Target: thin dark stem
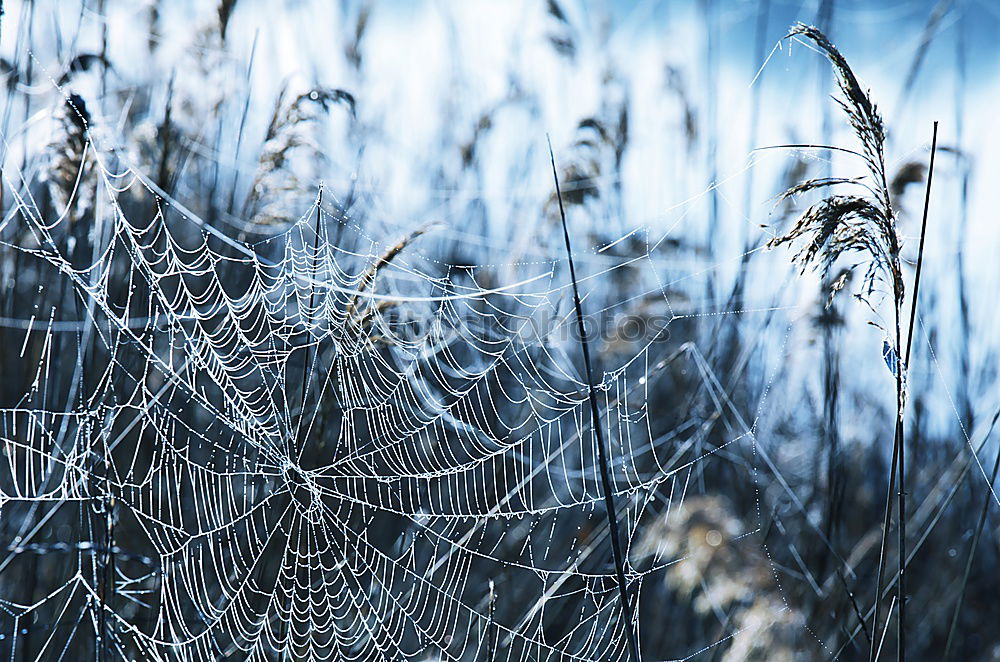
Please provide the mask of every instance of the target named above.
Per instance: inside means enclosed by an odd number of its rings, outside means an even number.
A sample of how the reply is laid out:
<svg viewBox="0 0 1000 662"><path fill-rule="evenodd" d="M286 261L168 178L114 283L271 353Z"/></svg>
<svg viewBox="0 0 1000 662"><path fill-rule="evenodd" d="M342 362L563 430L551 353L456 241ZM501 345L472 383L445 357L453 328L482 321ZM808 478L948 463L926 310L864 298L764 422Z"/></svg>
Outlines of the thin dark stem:
<svg viewBox="0 0 1000 662"><path fill-rule="evenodd" d="M1000 449L998 449L989 484L988 484L975 535L971 543L965 568L960 592L951 621L944 654L942 658L943 662L947 662L952 646L970 575L975 555L985 523L991 498L994 494L993 489L1000 467ZM995 416L994 425L996 420Z"/></svg>
<svg viewBox="0 0 1000 662"><path fill-rule="evenodd" d="M895 425L893 446L885 504L883 530L877 574L875 607L873 617L873 630L877 631L881 607L881 589L885 565L892 506L892 495L897 485L896 477L899 473L897 498L900 510L898 538L899 546L899 580L897 584L898 608L897 636L898 640L897 655L899 661L905 660L905 513L905 461L902 401L903 375L910 361L914 326L925 243L930 194L936 149L938 122L934 121L932 145L918 251L918 255L907 337L907 342L902 365L897 367L897 414ZM870 647L869 662L875 662L876 650L874 639ZM896 346L900 346L900 332L897 307Z"/></svg>
<svg viewBox="0 0 1000 662"><path fill-rule="evenodd" d="M865 619L856 600L854 593L850 589L842 572L837 568L837 574L840 579L844 589L848 597L863 633L871 646L872 640L873 642L871 635L869 634Z"/></svg>
<svg viewBox="0 0 1000 662"><path fill-rule="evenodd" d="M895 489L896 468L898 461L898 433L899 421L897 416L896 426L897 431L894 435L894 440L890 465L889 480L886 493L882 536L876 582L876 593L872 625L873 631L877 633L882 599L882 585L888 536L891 518L892 495ZM876 653L876 642L873 637L870 642L869 662L874 662Z"/></svg>
<svg viewBox="0 0 1000 662"><path fill-rule="evenodd" d="M548 144L570 272L577 326L580 336L591 411L592 424L596 438L600 473L604 499L609 525L609 532L619 591L624 629L632 662L640 662L639 650L633 627L633 614L628 596L616 509L600 418L592 371L588 337L585 327L570 239L552 147L550 138Z"/></svg>
<svg viewBox="0 0 1000 662"><path fill-rule="evenodd" d="M310 368L312 361L310 354L308 341L305 348L301 388L301 404L293 438L290 444L289 459L295 458L295 462L299 462L304 443L300 442L299 437L303 429L303 421L306 415L306 403L310 378ZM315 266L318 260L321 219L321 209L323 189L321 184L318 195L314 231L314 240L311 264ZM315 303L315 275L310 277L310 294L308 310L313 310ZM288 619L282 619L280 640L284 641L288 632ZM281 660L287 660L289 652L289 642L285 642L281 654ZM306 330L307 337L309 332L307 325Z"/></svg>
<svg viewBox="0 0 1000 662"><path fill-rule="evenodd" d="M974 464L980 466L971 459L965 463L944 498L937 507L937 513L924 531L920 538L909 554L907 565L911 564L917 554L928 539L930 533L938 524L954 498L959 492L958 488ZM979 453L983 451L994 430L1000 418L1000 407L994 414L992 422L977 447L973 449L973 457L977 457ZM859 624L853 630L848 637L832 655L831 660L838 660L842 654L862 630ZM881 599L888 595L894 587L895 578L893 578L879 594L878 598ZM876 600L868 611L866 619L871 616L879 602ZM957 455L953 464L958 462ZM895 596L893 596L893 604L895 604Z"/></svg>
<svg viewBox="0 0 1000 662"><path fill-rule="evenodd" d="M905 383L903 377L906 365L897 365L897 413L895 429L894 444L898 450L898 475L897 486L898 516L899 520L897 531L898 557L897 608L897 662L905 662L905 594L905 569L906 565L905 546L905 450L904 427L904 398ZM896 347L900 347L900 328L897 308L896 339ZM916 302L916 290L912 299ZM921 248L924 243L921 238Z"/></svg>
<svg viewBox="0 0 1000 662"><path fill-rule="evenodd" d="M911 304L911 311L907 341L904 360L908 366L910 358L917 304L917 299L922 269L931 187L935 159L938 127L938 122L934 120L931 151L923 212L920 238L915 276L914 289Z"/></svg>
<svg viewBox="0 0 1000 662"><path fill-rule="evenodd" d="M114 500L111 496L109 447L105 438L104 459L104 468L105 474L104 481L105 492L102 497L104 510L105 524L104 555L101 581L99 627L100 632L99 639L101 643L98 658L100 662L106 662L108 658L108 648L109 638L107 612L111 604L111 598L114 592L114 554L113 550L114 540Z"/></svg>
<svg viewBox="0 0 1000 662"><path fill-rule="evenodd" d="M906 493L905 470L905 427L903 423L903 403L901 399L899 403L900 411L897 420L899 447L899 478L898 482L899 520L898 538L899 542L899 581L897 585L899 611L897 625L898 638L897 657L899 662L905 661L906 626L906 579L905 575L906 559ZM938 122L934 121L933 128L931 152L922 218L921 229L913 293L911 297L911 306L906 347L903 366L897 371L901 377L908 369L911 353L923 260L932 181L937 140Z"/></svg>

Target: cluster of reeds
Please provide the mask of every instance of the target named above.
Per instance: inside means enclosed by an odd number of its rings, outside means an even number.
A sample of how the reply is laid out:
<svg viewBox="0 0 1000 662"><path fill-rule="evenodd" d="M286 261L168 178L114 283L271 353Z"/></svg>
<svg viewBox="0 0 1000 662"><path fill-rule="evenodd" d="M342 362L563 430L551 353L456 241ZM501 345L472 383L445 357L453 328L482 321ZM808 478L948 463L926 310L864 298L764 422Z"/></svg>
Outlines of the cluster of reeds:
<svg viewBox="0 0 1000 662"><path fill-rule="evenodd" d="M244 216L250 220L249 227L272 226L286 226L299 217L290 210L288 194L300 191L304 183L313 177L297 172L290 162L295 154L303 150L307 152L306 162L321 159L321 152L310 134L316 123L335 104L344 104L353 117L355 112L355 98L343 89L319 87L297 95L291 102L284 102L289 90L286 85L278 96L266 132L257 170L244 206Z"/></svg>

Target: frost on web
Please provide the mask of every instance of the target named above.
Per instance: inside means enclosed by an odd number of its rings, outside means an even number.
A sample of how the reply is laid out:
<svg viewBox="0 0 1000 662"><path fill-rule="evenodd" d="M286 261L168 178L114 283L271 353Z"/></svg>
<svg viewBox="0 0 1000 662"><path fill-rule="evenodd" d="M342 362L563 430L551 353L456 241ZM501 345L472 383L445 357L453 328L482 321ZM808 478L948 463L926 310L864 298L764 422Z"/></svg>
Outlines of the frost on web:
<svg viewBox="0 0 1000 662"><path fill-rule="evenodd" d="M446 230L428 228L400 237L374 237L340 210L329 192L287 229L263 241L244 243L157 194L144 174L95 152L92 225L61 209L39 207L29 188L7 181L17 200L3 222L4 249L39 290L6 313L3 359L28 377L18 399L0 410L3 577L0 613L4 646L43 659L330 659L335 660L626 659L626 634L621 618L592 432L563 259L477 267L440 260ZM640 613L665 574L709 606L734 599L711 582L707 564L673 565L697 552L692 543L672 537L664 515L673 508L680 522L717 515L707 546L743 545L747 532L716 502L685 501L689 485L718 453L750 458L750 425L738 418L724 428L691 422L690 408L703 398L720 413L729 398L691 342L693 314L675 308L665 266L671 245L638 231L610 249L584 251L583 264L617 286L597 289L591 277L580 283L592 313L659 312L662 329L604 340L598 390L627 562L628 590ZM691 394L682 403L650 400L650 384L666 381ZM777 604L762 606L764 627L785 616Z"/></svg>

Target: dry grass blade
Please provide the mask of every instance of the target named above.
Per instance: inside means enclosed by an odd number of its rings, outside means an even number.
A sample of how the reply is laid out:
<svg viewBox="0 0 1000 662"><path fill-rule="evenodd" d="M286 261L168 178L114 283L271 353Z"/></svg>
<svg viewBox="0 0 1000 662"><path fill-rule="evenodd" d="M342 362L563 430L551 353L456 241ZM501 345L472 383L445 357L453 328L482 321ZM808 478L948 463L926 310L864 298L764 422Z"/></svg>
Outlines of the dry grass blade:
<svg viewBox="0 0 1000 662"><path fill-rule="evenodd" d="M412 242L435 227L437 223L427 223L401 239L375 260L361 276L356 287L356 292L346 307L345 311L347 319L353 319L360 299L367 290L382 269L388 265Z"/></svg>

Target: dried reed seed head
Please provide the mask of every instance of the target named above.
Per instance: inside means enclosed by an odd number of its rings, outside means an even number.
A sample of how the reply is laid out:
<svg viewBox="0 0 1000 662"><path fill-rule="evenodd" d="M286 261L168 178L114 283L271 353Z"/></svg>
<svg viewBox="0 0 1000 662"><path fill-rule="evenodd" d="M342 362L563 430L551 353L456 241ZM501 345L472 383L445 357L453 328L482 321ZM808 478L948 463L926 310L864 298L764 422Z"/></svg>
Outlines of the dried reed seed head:
<svg viewBox="0 0 1000 662"><path fill-rule="evenodd" d="M363 57L361 49L361 45L369 23L371 12L371 2L365 2L360 8L355 23L353 33L345 47L345 57L350 65L357 71L361 69L362 61Z"/></svg>
<svg viewBox="0 0 1000 662"><path fill-rule="evenodd" d="M848 253L866 254L869 265L863 281L864 291L869 294L874 291L875 281L881 277L895 287L902 287L902 277L897 251L885 241L881 212L871 200L857 196L832 195L809 207L797 220L788 232L769 241L766 247L771 248L801 240L805 242L792 258L803 274L809 266L815 267L824 279L828 278L830 270L840 257ZM831 294L839 292L847 278L838 278L834 284L839 286Z"/></svg>
<svg viewBox="0 0 1000 662"><path fill-rule="evenodd" d="M493 123L492 116L496 109L491 109L482 113L478 119L474 127L472 136L469 141L461 145L459 149L463 167L469 167L477 158L478 145L483 136L492 129Z"/></svg>
<svg viewBox="0 0 1000 662"><path fill-rule="evenodd" d="M74 57L69 63L57 82L60 87L67 85L76 74L91 71L96 65L101 65L106 72L113 69L109 60L104 56L100 54L88 53L83 53Z"/></svg>
<svg viewBox="0 0 1000 662"><path fill-rule="evenodd" d="M58 130L47 148L49 163L46 176L49 184L49 193L60 208L61 213L69 212L69 223L74 223L90 208L92 201L92 187L78 184L86 180L91 171L90 162L86 155L89 143L88 133L91 120L84 98L72 92L65 100L56 114Z"/></svg>
<svg viewBox="0 0 1000 662"><path fill-rule="evenodd" d="M547 13L561 23L568 23L568 20L557 0L547 0Z"/></svg>
<svg viewBox="0 0 1000 662"><path fill-rule="evenodd" d="M867 92L862 89L847 61L835 46L815 27L797 24L790 31L788 37L802 35L812 40L824 53L833 66L842 96L838 103L845 112L863 150L857 154L864 159L869 173L868 178L815 178L790 186L781 197L781 201L800 194L839 185L861 186L865 192L861 195L832 195L812 205L801 214L788 232L769 241L767 245L771 248L802 239L806 244L793 256L793 261L800 265L803 272L808 265L814 266L826 281L833 265L843 254L856 253L866 256L868 264L862 290L866 296L874 292L876 281L881 279L891 285L895 307L901 306L904 288L900 264L900 244L890 192L887 187L883 153L885 133L881 117ZM833 280L831 297L841 290L847 281L845 276Z"/></svg>
<svg viewBox="0 0 1000 662"><path fill-rule="evenodd" d="M225 43L228 26L238 0L220 0L217 10L219 26L219 34L222 41Z"/></svg>
<svg viewBox="0 0 1000 662"><path fill-rule="evenodd" d="M635 553L640 558L651 556L664 560L691 559L700 567L708 565L719 551L742 533L742 525L732 514L729 504L723 498L714 496L699 496L689 498L670 509L667 514L649 527L636 546Z"/></svg>
<svg viewBox="0 0 1000 662"><path fill-rule="evenodd" d="M71 93L66 100L65 106L63 108L63 118L68 120L70 124L74 127L74 132L82 135L87 131L91 118L84 99L79 95L75 93Z"/></svg>
<svg viewBox="0 0 1000 662"><path fill-rule="evenodd" d="M759 594L773 589L773 580L766 560L756 546L745 544L739 540L744 532L742 524L732 512L728 501L718 496L689 497L672 508L666 516L649 526L635 548L635 554L641 558L650 556L668 564L664 582L683 596L694 596L693 605L698 613L709 614L715 607L744 604Z"/></svg>
<svg viewBox="0 0 1000 662"><path fill-rule="evenodd" d="M598 182L609 162L616 158L616 139L608 129L606 123L597 117L586 117L578 123L569 162L562 170L560 178L563 201L567 206L582 206L592 199L601 198L601 193ZM547 216L558 220L558 202L554 191L546 204Z"/></svg>
<svg viewBox="0 0 1000 662"><path fill-rule="evenodd" d="M280 89L268 127L265 140L270 140L304 123L318 121L334 104L342 104L346 106L352 119L356 117L356 100L352 94L340 88L317 87L300 94L286 107L284 103L288 88L287 84Z"/></svg>
<svg viewBox="0 0 1000 662"><path fill-rule="evenodd" d="M728 500L718 496L697 496L688 498L668 511L667 515L648 527L634 548L634 554L641 558L651 556L668 564L664 579L667 585L682 596L693 596L693 607L697 613L707 616L721 608L730 613L735 632L721 659L733 662L744 662L748 660L796 660L803 647L802 633L805 620L803 614L785 602L774 580L770 562L758 545L740 539L744 532L742 524L732 511Z"/></svg>
<svg viewBox="0 0 1000 662"><path fill-rule="evenodd" d="M885 140L885 131L882 118L868 92L862 88L846 59L821 31L816 27L798 23L791 28L788 37L801 35L810 39L823 51L833 67L843 98L838 101L847 114L855 131L862 143L874 175L880 175L883 167L882 151Z"/></svg>
<svg viewBox="0 0 1000 662"><path fill-rule="evenodd" d="M790 189L798 183L805 180L811 168L812 161L799 154L795 154L789 164L786 166L782 175L782 180L784 189Z"/></svg>
<svg viewBox="0 0 1000 662"><path fill-rule="evenodd" d="M927 170L927 166L921 162L911 161L906 163L897 170L890 183L890 192L894 199L898 199L906 190L912 184L922 183L926 176Z"/></svg>
<svg viewBox="0 0 1000 662"><path fill-rule="evenodd" d="M827 177L821 177L801 181L789 187L779 196L779 200L783 201L798 195L811 191L839 184L861 184L864 178L849 178Z"/></svg>
<svg viewBox="0 0 1000 662"><path fill-rule="evenodd" d="M832 305L835 296L849 284L853 272L849 269L843 268L837 276L833 278L830 284L828 297L825 304L825 308L830 309ZM831 323L838 325L843 324L843 317L834 312L834 317L830 318Z"/></svg>
<svg viewBox="0 0 1000 662"><path fill-rule="evenodd" d="M571 60L575 58L577 50L573 27L563 9L556 0L547 0L547 13L556 23L554 31L549 33L548 40L557 53Z"/></svg>
<svg viewBox="0 0 1000 662"><path fill-rule="evenodd" d="M401 239L382 254L362 273L355 288L357 292L345 308L345 313L348 318L352 318L357 310L360 299L382 269L389 264L409 245L415 240L438 225L432 222L419 227Z"/></svg>
<svg viewBox="0 0 1000 662"><path fill-rule="evenodd" d="M796 662L800 660L816 658L806 655L808 641L803 635L808 636L807 622L802 613L789 607L779 594L769 592L757 597L748 607L734 611L732 619L733 634L729 646L721 657L722 662Z"/></svg>

